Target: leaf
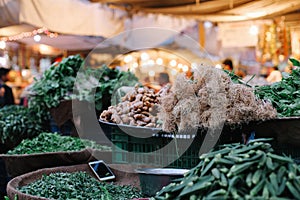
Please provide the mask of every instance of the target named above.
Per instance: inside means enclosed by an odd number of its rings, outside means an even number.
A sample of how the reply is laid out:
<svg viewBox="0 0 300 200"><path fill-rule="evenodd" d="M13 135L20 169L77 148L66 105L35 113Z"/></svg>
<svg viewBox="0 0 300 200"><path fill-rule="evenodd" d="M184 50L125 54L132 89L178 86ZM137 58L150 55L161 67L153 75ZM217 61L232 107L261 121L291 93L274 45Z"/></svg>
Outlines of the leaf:
<svg viewBox="0 0 300 200"><path fill-rule="evenodd" d="M300 61L297 60L293 58L289 58L289 61L292 62L293 66L300 66Z"/></svg>

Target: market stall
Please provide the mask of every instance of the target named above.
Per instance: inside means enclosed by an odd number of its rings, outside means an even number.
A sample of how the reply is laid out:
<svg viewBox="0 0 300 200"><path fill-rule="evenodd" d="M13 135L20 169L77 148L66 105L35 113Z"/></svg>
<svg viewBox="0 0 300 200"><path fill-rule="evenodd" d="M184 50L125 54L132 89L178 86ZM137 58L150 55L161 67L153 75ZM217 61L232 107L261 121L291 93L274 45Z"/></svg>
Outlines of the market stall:
<svg viewBox="0 0 300 200"><path fill-rule="evenodd" d="M0 111L0 198L15 199L183 199L300 199L299 163L300 159L299 94L300 75L299 32L299 0L279 1L218 0L210 1L154 1L126 0L119 1L101 0L63 0L58 5L56 1L29 0L3 0L0 4L0 67L11 68L9 81L5 83L13 89L17 105L4 106ZM282 78L274 83L268 82L265 78L276 65ZM231 68L225 68L225 58L232 60ZM244 73L247 77L239 77Z"/></svg>

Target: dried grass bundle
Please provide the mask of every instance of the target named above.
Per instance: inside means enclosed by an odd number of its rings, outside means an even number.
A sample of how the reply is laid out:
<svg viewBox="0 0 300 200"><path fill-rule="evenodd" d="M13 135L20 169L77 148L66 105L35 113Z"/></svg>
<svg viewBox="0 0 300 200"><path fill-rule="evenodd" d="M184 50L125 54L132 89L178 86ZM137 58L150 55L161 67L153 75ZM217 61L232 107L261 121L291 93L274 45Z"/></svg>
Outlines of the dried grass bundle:
<svg viewBox="0 0 300 200"><path fill-rule="evenodd" d="M184 99L188 96L194 96L195 92L195 91L192 84L191 86L191 83L184 74L180 74L176 77L176 81L174 83L173 88L172 86L171 90L175 95L178 100ZM184 93L181 91L185 91Z"/></svg>
<svg viewBox="0 0 300 200"><path fill-rule="evenodd" d="M196 128L200 126L207 127L216 128L222 123L237 124L254 120L264 120L276 117L277 113L270 103L267 103L260 100L257 100L252 89L243 85L233 83L228 75L224 71L211 67L198 66L200 67L194 72L193 80L189 80L182 74L177 76L170 93L163 97L160 101L161 105L159 113L159 117L163 123L163 130L166 131L174 130L183 131Z"/></svg>

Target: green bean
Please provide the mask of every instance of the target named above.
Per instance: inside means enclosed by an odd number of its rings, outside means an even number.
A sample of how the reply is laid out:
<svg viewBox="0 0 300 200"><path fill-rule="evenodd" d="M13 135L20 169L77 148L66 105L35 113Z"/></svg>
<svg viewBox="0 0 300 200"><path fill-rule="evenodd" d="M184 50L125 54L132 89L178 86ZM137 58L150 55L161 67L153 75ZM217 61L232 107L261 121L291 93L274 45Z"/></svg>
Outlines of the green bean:
<svg viewBox="0 0 300 200"><path fill-rule="evenodd" d="M261 139L253 141L246 145L240 144L230 144L223 146L225 150L221 148L216 151L212 151L201 157L198 165L189 171L180 183L173 183L172 189L164 188L153 198L170 200L177 199L179 200L192 199L262 199L260 200L276 198L280 199L289 198L293 198L300 193L300 173L299 166L295 164L291 158L270 153L273 150L268 142L270 139ZM233 148L230 150L227 148Z"/></svg>

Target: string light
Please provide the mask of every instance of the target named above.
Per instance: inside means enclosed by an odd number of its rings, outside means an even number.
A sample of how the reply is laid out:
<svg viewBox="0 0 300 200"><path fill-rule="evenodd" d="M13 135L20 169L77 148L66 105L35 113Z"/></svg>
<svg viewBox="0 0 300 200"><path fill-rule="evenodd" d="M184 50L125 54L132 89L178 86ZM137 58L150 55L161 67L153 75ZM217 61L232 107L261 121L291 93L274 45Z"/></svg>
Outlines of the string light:
<svg viewBox="0 0 300 200"><path fill-rule="evenodd" d="M37 42L39 42L41 40L41 36L40 35L36 35L32 38Z"/></svg>
<svg viewBox="0 0 300 200"><path fill-rule="evenodd" d="M0 38L0 41L4 41L5 42L10 41L14 41L19 40L24 38L33 37L39 34L44 34L49 37L52 38L54 38L58 36L58 33L50 32L47 28L43 27L43 28L36 29L30 32L23 32L17 35L5 37Z"/></svg>

